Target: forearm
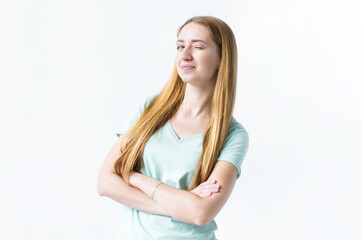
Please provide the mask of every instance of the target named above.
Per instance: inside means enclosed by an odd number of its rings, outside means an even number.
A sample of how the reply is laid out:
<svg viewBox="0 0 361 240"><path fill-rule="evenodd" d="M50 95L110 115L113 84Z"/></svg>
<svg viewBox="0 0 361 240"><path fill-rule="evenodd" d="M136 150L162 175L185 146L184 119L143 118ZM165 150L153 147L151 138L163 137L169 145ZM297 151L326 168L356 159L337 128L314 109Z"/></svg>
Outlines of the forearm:
<svg viewBox="0 0 361 240"><path fill-rule="evenodd" d="M201 210L201 197L188 191L175 188L165 184L161 184L156 190L153 197L156 203L160 205L171 217L177 220L182 222L195 224L199 225L199 220L202 213ZM130 179L130 184L142 190L146 195L151 196L153 192L153 188L160 182L158 180L138 173L134 173Z"/></svg>
<svg viewBox="0 0 361 240"><path fill-rule="evenodd" d="M192 193L185 190L177 189L165 184L161 184L156 190L154 196L154 200L163 208L168 212L170 216L182 222L190 223L199 225L199 221L201 214L201 200L202 198Z"/></svg>
<svg viewBox="0 0 361 240"><path fill-rule="evenodd" d="M170 215L157 203L142 191L137 188L130 186L119 176L113 173L104 173L99 176L98 183L98 191L99 195L108 197L122 204L134 209L153 214L161 215L166 216Z"/></svg>

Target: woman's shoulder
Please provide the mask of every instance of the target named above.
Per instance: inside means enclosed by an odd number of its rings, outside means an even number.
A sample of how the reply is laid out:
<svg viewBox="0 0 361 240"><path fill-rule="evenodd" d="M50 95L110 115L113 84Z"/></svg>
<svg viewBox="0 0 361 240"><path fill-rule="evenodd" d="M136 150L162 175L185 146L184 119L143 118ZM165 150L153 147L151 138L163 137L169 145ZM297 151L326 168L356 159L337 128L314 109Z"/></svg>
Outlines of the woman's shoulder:
<svg viewBox="0 0 361 240"><path fill-rule="evenodd" d="M137 109L139 113L142 113L145 109L146 108L147 108L150 103L157 95L158 94L149 94L151 95L147 95L140 101L138 103Z"/></svg>
<svg viewBox="0 0 361 240"><path fill-rule="evenodd" d="M248 135L248 133L244 126L233 116L232 117L228 133L228 135L232 133L233 134L238 133L236 134L241 134L249 136Z"/></svg>
<svg viewBox="0 0 361 240"><path fill-rule="evenodd" d="M157 95L158 94L150 94L145 97L145 102L149 104Z"/></svg>
<svg viewBox="0 0 361 240"><path fill-rule="evenodd" d="M231 124L230 125L226 139L226 145L235 143L239 144L240 143L244 143L248 144L249 140L249 137L248 132L243 125L237 119L232 116Z"/></svg>

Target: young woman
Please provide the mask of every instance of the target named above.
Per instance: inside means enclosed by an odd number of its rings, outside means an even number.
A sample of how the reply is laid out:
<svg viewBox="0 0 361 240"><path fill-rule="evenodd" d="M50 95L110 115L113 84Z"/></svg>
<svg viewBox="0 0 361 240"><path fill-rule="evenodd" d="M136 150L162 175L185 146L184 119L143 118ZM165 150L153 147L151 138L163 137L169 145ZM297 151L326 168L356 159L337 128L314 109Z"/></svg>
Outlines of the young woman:
<svg viewBox="0 0 361 240"><path fill-rule="evenodd" d="M241 172L241 165L248 149L248 135L244 127L232 116L236 93L237 67L237 49L233 32L227 24L214 16L192 17L177 30L177 52L174 70L170 79L164 88L159 94L147 97L137 108L119 135L118 139L107 156L100 171L98 182L98 193L102 196L106 196L124 205L120 235L123 240L168 239L216 239L214 232L217 228L214 218L226 203Z"/></svg>

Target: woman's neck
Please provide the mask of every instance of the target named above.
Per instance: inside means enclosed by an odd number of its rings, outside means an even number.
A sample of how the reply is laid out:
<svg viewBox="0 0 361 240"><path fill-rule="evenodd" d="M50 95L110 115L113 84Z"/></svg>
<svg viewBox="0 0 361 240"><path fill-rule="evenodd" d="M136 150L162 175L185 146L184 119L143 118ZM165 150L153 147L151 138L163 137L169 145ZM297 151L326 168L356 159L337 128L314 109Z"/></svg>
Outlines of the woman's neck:
<svg viewBox="0 0 361 240"><path fill-rule="evenodd" d="M193 85L187 84L183 101L180 106L180 107L177 113L192 119L203 118L210 118L212 105L211 102L212 97L214 88L202 88Z"/></svg>

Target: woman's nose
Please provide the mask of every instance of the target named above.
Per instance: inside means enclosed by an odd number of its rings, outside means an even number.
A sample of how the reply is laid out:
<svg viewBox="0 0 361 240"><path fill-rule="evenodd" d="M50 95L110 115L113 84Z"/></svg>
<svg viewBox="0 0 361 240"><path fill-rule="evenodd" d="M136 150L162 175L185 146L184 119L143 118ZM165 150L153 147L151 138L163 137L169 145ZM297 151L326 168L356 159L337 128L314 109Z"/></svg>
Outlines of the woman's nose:
<svg viewBox="0 0 361 240"><path fill-rule="evenodd" d="M192 55L191 50L189 47L185 47L187 48L184 48L181 55L182 59L184 59L188 60L192 59Z"/></svg>

